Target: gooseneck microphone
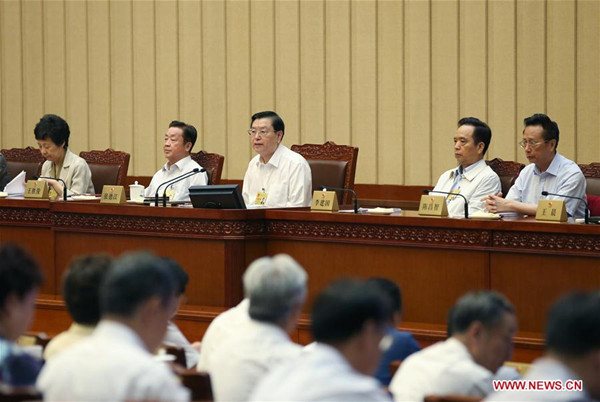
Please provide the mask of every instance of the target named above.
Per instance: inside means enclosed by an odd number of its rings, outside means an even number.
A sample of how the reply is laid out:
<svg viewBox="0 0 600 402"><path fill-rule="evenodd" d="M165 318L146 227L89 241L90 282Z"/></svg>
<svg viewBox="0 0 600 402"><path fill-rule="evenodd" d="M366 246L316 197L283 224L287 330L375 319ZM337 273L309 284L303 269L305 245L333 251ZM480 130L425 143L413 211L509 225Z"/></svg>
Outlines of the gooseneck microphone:
<svg viewBox="0 0 600 402"><path fill-rule="evenodd" d="M65 181L59 178L56 178L44 176L38 176L34 175L33 178L34 180L41 179L50 179L62 182L63 186L63 200L66 201L67 201L67 189Z"/></svg>
<svg viewBox="0 0 600 402"><path fill-rule="evenodd" d="M465 196L459 193L455 193L447 192L436 190L429 190L425 189L424 191L423 189L424 194L434 193L438 193L455 196L459 196L463 198L464 200L464 215L465 219L468 219L468 201Z"/></svg>
<svg viewBox="0 0 600 402"><path fill-rule="evenodd" d="M202 169L198 168L195 168L191 171L187 172L183 174L160 184L157 189L155 195L155 206L158 206L158 197L159 191L161 187L171 185L199 173L207 171L203 167ZM162 194L163 202L163 206L166 206L166 187Z"/></svg>
<svg viewBox="0 0 600 402"><path fill-rule="evenodd" d="M589 224L590 222L588 207L588 203L587 202L584 198L567 195L560 194L547 192L548 191L542 191L541 194L543 196L556 196L565 198L576 199L584 202L585 206L585 210L584 221L585 224ZM598 223L598 218L597 220L596 218L594 223Z"/></svg>
<svg viewBox="0 0 600 402"><path fill-rule="evenodd" d="M354 190L350 189L320 185L319 189L323 191L327 191L328 189L336 191L349 192L353 193L354 199L353 197L354 213L358 214L359 207L357 194Z"/></svg>

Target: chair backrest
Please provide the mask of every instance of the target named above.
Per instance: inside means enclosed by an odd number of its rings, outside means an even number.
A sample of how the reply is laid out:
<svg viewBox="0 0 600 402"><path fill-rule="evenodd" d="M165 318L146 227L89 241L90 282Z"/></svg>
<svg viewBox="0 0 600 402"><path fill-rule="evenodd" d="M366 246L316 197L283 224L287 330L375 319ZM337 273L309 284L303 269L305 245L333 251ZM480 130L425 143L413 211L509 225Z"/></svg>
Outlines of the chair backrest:
<svg viewBox="0 0 600 402"><path fill-rule="evenodd" d="M164 350L166 354L174 356L175 358L174 362L185 368L187 367L187 361L186 357L185 350L182 346L170 345L163 345Z"/></svg>
<svg viewBox="0 0 600 402"><path fill-rule="evenodd" d="M592 163L588 164L579 164L579 166L586 179L586 193L591 195L600 196L600 163Z"/></svg>
<svg viewBox="0 0 600 402"><path fill-rule="evenodd" d="M4 149L0 151L6 160L7 161L8 175L8 181L12 180L15 177L23 170L26 172L26 180L32 180L33 176L40 175L42 166L45 160L39 149L29 146L25 148L20 148Z"/></svg>
<svg viewBox="0 0 600 402"><path fill-rule="evenodd" d="M507 195L510 188L514 183L520 172L525 166L524 164L512 161L504 161L498 157L493 159L485 162L495 171L500 178L503 197Z"/></svg>
<svg viewBox="0 0 600 402"><path fill-rule="evenodd" d="M189 389L191 394L191 400L196 401L212 401L214 400L210 378L209 374L205 372L198 372L194 369L188 370L178 373L181 380L182 385Z"/></svg>
<svg viewBox="0 0 600 402"><path fill-rule="evenodd" d="M296 152L303 156L310 165L312 176L312 183L313 191L319 189L320 185L350 189L354 190L354 183L358 153L359 148L345 145L339 145L329 141L323 144L314 144L292 145L291 150ZM351 193L338 191L338 200L344 204L351 204L353 196Z"/></svg>
<svg viewBox="0 0 600 402"><path fill-rule="evenodd" d="M111 149L107 149L104 151L95 150L91 151L82 151L79 156L83 158L87 163L91 171L94 188L97 194L101 193L104 185L120 185L125 186L129 162L130 158L130 154L122 151L115 151Z"/></svg>
<svg viewBox="0 0 600 402"><path fill-rule="evenodd" d="M208 153L202 150L196 153L191 153L192 159L205 169L208 176L208 184L220 184L221 178L224 162L224 156L214 153Z"/></svg>

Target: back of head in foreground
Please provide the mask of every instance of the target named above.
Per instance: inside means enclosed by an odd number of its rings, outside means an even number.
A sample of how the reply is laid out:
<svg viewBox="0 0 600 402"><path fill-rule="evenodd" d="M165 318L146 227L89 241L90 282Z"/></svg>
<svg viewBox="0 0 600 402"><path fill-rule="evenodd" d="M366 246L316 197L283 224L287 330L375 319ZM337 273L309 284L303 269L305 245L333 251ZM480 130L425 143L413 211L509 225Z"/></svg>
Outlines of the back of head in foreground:
<svg viewBox="0 0 600 402"><path fill-rule="evenodd" d="M263 257L256 260L248 267L243 277L244 288L246 296L250 300L249 315L254 320L274 324L289 332L294 329L306 297L306 291L307 275L305 271L294 259L287 255L280 254L273 257Z"/></svg>

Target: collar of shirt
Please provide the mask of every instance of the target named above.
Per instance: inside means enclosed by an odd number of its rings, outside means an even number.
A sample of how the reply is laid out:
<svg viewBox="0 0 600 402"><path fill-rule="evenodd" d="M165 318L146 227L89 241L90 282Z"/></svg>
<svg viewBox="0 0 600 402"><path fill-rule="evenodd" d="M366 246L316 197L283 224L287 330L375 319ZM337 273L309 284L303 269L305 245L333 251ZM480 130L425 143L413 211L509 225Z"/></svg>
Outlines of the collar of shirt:
<svg viewBox="0 0 600 402"><path fill-rule="evenodd" d="M191 160L190 154L171 165L171 169L174 165L175 166L181 171L182 171L185 165ZM163 166L162 170L165 172L170 172L169 166L169 162L166 162Z"/></svg>
<svg viewBox="0 0 600 402"><path fill-rule="evenodd" d="M259 321L251 318L248 322L248 326L251 332L252 331L262 332L270 335L268 336L270 337L284 341L291 341L288 334L280 327L274 324L266 322Z"/></svg>
<svg viewBox="0 0 600 402"><path fill-rule="evenodd" d="M276 168L278 167L281 160L282 155L284 146L281 144L279 144L276 150L267 163L265 164L262 163L259 156L257 159L256 166L264 165L262 166L271 165Z"/></svg>
<svg viewBox="0 0 600 402"><path fill-rule="evenodd" d="M71 332L80 335L88 335L94 332L94 331L96 327L95 326L85 325L79 324L75 322L73 322L70 327L69 330Z"/></svg>
<svg viewBox="0 0 600 402"><path fill-rule="evenodd" d="M556 152L554 157L548 168L547 168L545 172L540 172L540 171L537 165L534 165L534 170L533 170L535 175L540 176L545 174L549 174L554 176L558 176L561 164L564 157L557 152Z"/></svg>
<svg viewBox="0 0 600 402"><path fill-rule="evenodd" d="M486 164L485 160L483 159L470 165L464 169L459 165L451 174L451 178L455 178L456 176L460 174L469 181L471 181L485 168Z"/></svg>
<svg viewBox="0 0 600 402"><path fill-rule="evenodd" d="M450 346L461 354L463 360L469 360L475 364L481 369L486 371L490 376L494 375L488 369L482 366L475 362L472 356L468 350L465 344L459 340L453 337L446 339L445 342L450 345Z"/></svg>
<svg viewBox="0 0 600 402"><path fill-rule="evenodd" d="M116 321L108 320L101 320L97 326L92 336L103 340L108 339L114 340L134 346L134 345L148 353L149 353L145 345L139 335L133 331L130 327Z"/></svg>
<svg viewBox="0 0 600 402"><path fill-rule="evenodd" d="M63 168L68 168L74 161L76 157L76 155L67 148L63 162Z"/></svg>

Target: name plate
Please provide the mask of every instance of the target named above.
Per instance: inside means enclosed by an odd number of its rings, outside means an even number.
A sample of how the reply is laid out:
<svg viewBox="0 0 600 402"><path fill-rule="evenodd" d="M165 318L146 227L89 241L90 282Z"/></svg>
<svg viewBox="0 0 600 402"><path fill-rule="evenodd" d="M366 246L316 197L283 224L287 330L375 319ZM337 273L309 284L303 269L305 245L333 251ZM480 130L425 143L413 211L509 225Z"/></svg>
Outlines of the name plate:
<svg viewBox="0 0 600 402"><path fill-rule="evenodd" d="M126 202L125 191L123 186L104 185L102 190L101 203L114 204L122 204Z"/></svg>
<svg viewBox="0 0 600 402"><path fill-rule="evenodd" d="M311 211L328 211L335 212L339 210L339 206L337 198L337 195L335 191L314 191L311 206Z"/></svg>
<svg viewBox="0 0 600 402"><path fill-rule="evenodd" d="M39 180L28 180L26 184L25 192L24 194L24 198L41 199L49 199L49 192L48 185L45 181Z"/></svg>
<svg viewBox="0 0 600 402"><path fill-rule="evenodd" d="M418 215L448 217L448 214L446 202L446 197L442 196L422 195L420 201Z"/></svg>
<svg viewBox="0 0 600 402"><path fill-rule="evenodd" d="M539 200L536 215L536 220L544 221L567 222L567 215L564 200L545 199L543 200Z"/></svg>

